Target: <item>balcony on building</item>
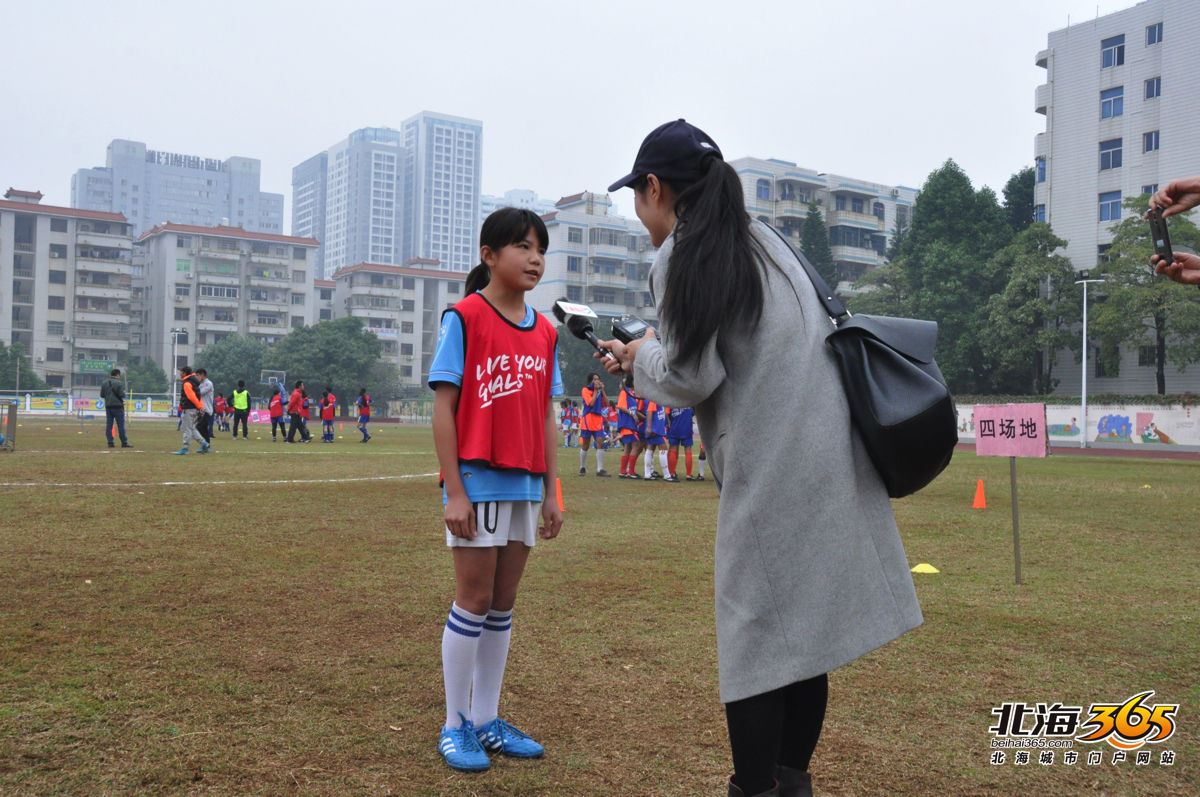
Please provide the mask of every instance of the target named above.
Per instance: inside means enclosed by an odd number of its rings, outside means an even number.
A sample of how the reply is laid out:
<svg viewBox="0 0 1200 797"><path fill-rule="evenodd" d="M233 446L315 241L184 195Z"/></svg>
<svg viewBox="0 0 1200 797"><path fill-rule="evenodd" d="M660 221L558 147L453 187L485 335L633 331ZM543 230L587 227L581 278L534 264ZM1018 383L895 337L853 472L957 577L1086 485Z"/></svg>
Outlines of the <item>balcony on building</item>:
<svg viewBox="0 0 1200 797"><path fill-rule="evenodd" d="M1047 114L1047 109L1051 99L1051 88L1049 83L1039 85L1035 90L1035 112L1043 115Z"/></svg>
<svg viewBox="0 0 1200 797"><path fill-rule="evenodd" d="M872 214L863 212L861 213L850 210L841 210L831 209L827 211L826 221L829 226L846 226L882 232L884 228L884 220Z"/></svg>
<svg viewBox="0 0 1200 797"><path fill-rule="evenodd" d="M108 350L115 349L121 351L128 351L130 347L128 336L123 338L115 336L113 337L82 337L77 334L72 341L72 345L77 349L104 350Z"/></svg>
<svg viewBox="0 0 1200 797"><path fill-rule="evenodd" d="M1045 49L1038 52L1035 58L1035 65L1042 68L1048 68L1048 63L1051 53L1051 49Z"/></svg>
<svg viewBox="0 0 1200 797"><path fill-rule="evenodd" d="M290 274L287 270L283 270L253 266L247 269L247 274L249 285L270 285L275 286L281 284L290 284L291 280Z"/></svg>
<svg viewBox="0 0 1200 797"><path fill-rule="evenodd" d="M131 277L133 272L130 250L113 247L105 247L89 245L78 245L76 249L76 263L78 268Z"/></svg>
<svg viewBox="0 0 1200 797"><path fill-rule="evenodd" d="M872 267L882 265L883 260L874 249L851 246L831 246L832 257L836 261L846 261L851 264L858 264Z"/></svg>

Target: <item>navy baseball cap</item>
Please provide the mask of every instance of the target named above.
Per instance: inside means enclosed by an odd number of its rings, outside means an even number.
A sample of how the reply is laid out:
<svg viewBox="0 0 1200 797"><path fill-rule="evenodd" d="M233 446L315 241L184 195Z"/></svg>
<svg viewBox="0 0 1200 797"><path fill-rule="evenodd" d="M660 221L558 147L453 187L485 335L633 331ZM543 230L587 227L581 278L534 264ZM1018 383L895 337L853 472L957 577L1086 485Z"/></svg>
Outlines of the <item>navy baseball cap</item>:
<svg viewBox="0 0 1200 797"><path fill-rule="evenodd" d="M646 136L637 154L631 173L610 185L607 191L612 192L624 187L649 174L654 174L661 179L694 181L704 174L701 164L705 156L711 153L724 160L718 145L705 132L681 119L660 126Z"/></svg>

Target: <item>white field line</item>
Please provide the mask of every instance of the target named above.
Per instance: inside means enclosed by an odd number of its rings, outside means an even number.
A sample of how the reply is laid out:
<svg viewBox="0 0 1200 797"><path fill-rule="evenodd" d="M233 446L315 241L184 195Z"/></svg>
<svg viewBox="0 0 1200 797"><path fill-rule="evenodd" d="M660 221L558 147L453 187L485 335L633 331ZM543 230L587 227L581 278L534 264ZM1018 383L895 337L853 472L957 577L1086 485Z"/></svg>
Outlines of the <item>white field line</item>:
<svg viewBox="0 0 1200 797"><path fill-rule="evenodd" d="M438 472L417 474L391 475L364 477L331 478L319 479L234 480L198 481L127 482L0 482L0 487L85 487L89 488L108 487L155 487L178 486L233 485L271 485L326 484L429 478L437 478Z"/></svg>

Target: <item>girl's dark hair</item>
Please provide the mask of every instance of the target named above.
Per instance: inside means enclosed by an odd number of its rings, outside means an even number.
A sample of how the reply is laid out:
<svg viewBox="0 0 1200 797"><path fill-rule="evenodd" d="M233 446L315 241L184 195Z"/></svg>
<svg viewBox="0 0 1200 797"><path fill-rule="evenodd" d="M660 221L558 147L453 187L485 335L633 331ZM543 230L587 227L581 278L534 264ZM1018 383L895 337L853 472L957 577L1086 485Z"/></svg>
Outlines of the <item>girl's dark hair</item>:
<svg viewBox="0 0 1200 797"><path fill-rule="evenodd" d="M659 314L671 327L678 357L685 361L697 356L719 327L753 329L760 319L764 297L763 263L770 258L750 230L750 219L746 212L742 185L734 169L713 153L704 157L704 175L692 183L665 182L675 194L674 210L677 217L664 294L658 301ZM633 186L638 191L644 190L646 179L641 177Z"/></svg>
<svg viewBox="0 0 1200 797"><path fill-rule="evenodd" d="M543 250L548 248L548 233L545 225L539 215L528 209L507 207L496 210L485 219L480 234L480 248L487 247L497 252L505 246L517 243L523 240L532 228L535 233ZM469 272L465 282L464 295L468 296L486 286L490 281L490 270L485 263L481 262Z"/></svg>

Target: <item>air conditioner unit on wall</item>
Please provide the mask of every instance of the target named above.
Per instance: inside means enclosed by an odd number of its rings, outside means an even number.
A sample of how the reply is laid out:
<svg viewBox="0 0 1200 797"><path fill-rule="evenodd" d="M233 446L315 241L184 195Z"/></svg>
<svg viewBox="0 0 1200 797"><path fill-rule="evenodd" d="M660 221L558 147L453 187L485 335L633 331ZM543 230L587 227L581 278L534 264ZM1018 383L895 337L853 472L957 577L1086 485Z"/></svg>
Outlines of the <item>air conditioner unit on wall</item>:
<svg viewBox="0 0 1200 797"><path fill-rule="evenodd" d="M174 301L177 303L182 303L184 298L183 296L176 294L174 297Z"/></svg>

